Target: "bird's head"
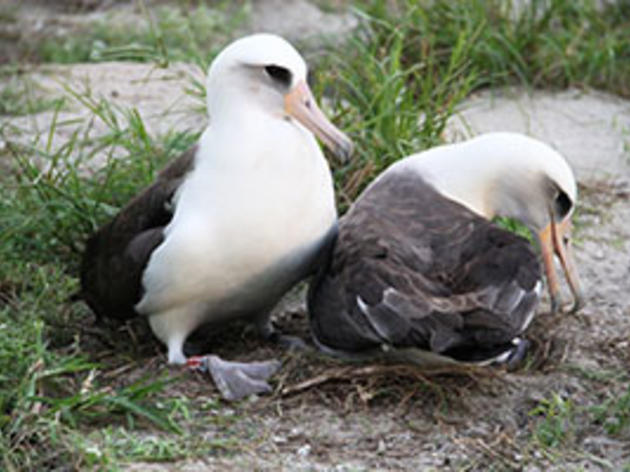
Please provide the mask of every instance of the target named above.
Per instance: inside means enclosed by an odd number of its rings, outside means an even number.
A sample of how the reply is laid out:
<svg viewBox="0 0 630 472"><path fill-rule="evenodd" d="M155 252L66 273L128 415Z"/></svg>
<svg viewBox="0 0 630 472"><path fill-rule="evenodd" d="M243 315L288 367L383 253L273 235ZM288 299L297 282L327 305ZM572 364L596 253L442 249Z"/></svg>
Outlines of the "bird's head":
<svg viewBox="0 0 630 472"><path fill-rule="evenodd" d="M574 212L577 199L577 185L573 172L564 157L554 149L542 142L525 136L506 133L503 137L498 133L497 142L507 148L503 159L494 161L498 167L489 198L495 214L512 217L521 221L530 229L539 242L553 310L559 306L559 284L554 263L554 256L558 259L574 298L572 311L579 309L582 305L582 296L579 279L572 253L572 226L571 219Z"/></svg>
<svg viewBox="0 0 630 472"><path fill-rule="evenodd" d="M307 69L305 61L290 43L278 36L270 34L256 34L236 40L225 48L215 59L209 69L207 81L207 97L208 111L211 117L222 114L227 109L244 104L248 107L257 107L273 117L288 120L298 126L303 126L318 137L322 142L342 160L346 160L351 154L353 149L352 141L329 121L319 107L306 81Z"/></svg>

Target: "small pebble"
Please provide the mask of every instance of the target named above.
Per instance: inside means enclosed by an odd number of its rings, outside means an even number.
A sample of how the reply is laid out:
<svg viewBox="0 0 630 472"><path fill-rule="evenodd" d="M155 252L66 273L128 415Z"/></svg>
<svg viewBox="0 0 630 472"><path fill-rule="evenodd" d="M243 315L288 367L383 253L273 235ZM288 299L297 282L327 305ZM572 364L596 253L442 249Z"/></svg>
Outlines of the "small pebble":
<svg viewBox="0 0 630 472"><path fill-rule="evenodd" d="M295 427L291 429L288 435L288 436L290 439L294 439L303 435L303 429L299 427Z"/></svg>
<svg viewBox="0 0 630 472"><path fill-rule="evenodd" d="M308 444L306 444L298 449L297 451L297 455L301 457L305 457L309 455L311 450L311 446Z"/></svg>
<svg viewBox="0 0 630 472"><path fill-rule="evenodd" d="M381 455L385 453L386 449L386 445L384 441L382 439L380 440L379 440L377 448L377 454Z"/></svg>

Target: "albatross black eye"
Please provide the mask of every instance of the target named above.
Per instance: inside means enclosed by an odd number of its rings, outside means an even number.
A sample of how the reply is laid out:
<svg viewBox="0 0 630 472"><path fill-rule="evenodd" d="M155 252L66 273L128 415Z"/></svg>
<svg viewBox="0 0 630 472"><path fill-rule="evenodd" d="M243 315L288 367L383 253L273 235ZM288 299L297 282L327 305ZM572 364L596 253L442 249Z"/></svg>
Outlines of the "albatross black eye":
<svg viewBox="0 0 630 472"><path fill-rule="evenodd" d="M569 212L572 206L571 200L565 192L560 191L554 201L554 210L556 218L563 219Z"/></svg>
<svg viewBox="0 0 630 472"><path fill-rule="evenodd" d="M287 87L291 84L292 74L287 68L275 65L269 65L264 67L266 72L273 80L282 85Z"/></svg>

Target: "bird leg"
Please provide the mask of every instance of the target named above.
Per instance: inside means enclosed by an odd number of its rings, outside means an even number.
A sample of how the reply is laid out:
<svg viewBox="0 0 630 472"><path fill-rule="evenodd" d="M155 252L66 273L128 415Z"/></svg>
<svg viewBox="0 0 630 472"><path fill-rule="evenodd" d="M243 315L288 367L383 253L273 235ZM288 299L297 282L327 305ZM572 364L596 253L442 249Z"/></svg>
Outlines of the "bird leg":
<svg viewBox="0 0 630 472"><path fill-rule="evenodd" d="M281 363L276 360L248 363L224 361L215 355L197 356L186 358L183 351L183 344L189 333L193 331L194 324L183 324L182 320L194 320L193 316L182 317L180 309L149 316L149 322L153 331L168 347L168 364L186 364L188 367L210 373L223 398L227 400L238 400L252 394L265 393L271 392L271 388L266 381L280 368Z"/></svg>
<svg viewBox="0 0 630 472"><path fill-rule="evenodd" d="M223 398L230 401L236 401L253 394L269 393L273 390L267 381L280 368L281 363L275 359L264 361L247 363L226 361L215 355L189 357L186 363L189 367L202 372L209 372L213 379Z"/></svg>
<svg viewBox="0 0 630 472"><path fill-rule="evenodd" d="M257 317L255 321L257 330L260 336L267 341L291 351L292 350L305 351L309 349L309 347L304 340L297 336L281 334L274 326L271 320L269 311L264 313L264 314Z"/></svg>

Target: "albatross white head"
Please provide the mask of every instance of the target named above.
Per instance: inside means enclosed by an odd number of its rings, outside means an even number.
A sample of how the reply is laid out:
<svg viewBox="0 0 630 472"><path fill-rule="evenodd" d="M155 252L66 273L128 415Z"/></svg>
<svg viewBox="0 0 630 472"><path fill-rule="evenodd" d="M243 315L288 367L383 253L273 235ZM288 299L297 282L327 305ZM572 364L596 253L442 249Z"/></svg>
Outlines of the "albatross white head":
<svg viewBox="0 0 630 472"><path fill-rule="evenodd" d="M342 160L347 159L352 152L353 146L349 138L330 123L318 106L306 82L307 67L303 59L293 46L281 37L270 34L255 34L235 41L226 47L215 59L209 69L207 81L207 104L211 122L216 117L230 117L232 111L241 108L251 109L255 107L277 117L298 123L313 133Z"/></svg>
<svg viewBox="0 0 630 472"><path fill-rule="evenodd" d="M557 310L559 297L558 277L554 267L554 255L558 257L574 298L572 310L577 310L583 305L579 279L573 260L571 245L571 220L577 197L577 185L572 171L563 156L547 145L535 139L516 133L501 132L485 134L464 142L435 148L412 157L409 163L443 194L489 219L499 215L518 219L528 227L539 241L553 310Z"/></svg>

